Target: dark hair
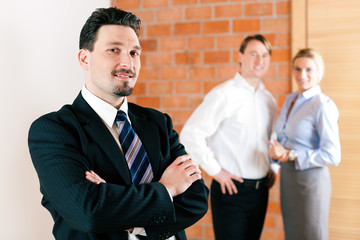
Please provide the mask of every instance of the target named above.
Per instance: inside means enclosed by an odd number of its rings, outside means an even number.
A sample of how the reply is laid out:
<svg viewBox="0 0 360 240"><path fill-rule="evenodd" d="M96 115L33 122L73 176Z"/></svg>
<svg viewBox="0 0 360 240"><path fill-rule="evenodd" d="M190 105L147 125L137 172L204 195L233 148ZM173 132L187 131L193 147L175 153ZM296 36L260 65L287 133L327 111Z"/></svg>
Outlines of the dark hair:
<svg viewBox="0 0 360 240"><path fill-rule="evenodd" d="M263 36L259 34L256 35L252 36L250 36L246 37L243 41L240 47L239 51L243 54L244 54L246 48L249 42L253 40L257 40L263 43L271 56L272 48L270 42Z"/></svg>
<svg viewBox="0 0 360 240"><path fill-rule="evenodd" d="M114 7L108 8L99 8L95 10L92 14L87 20L82 29L80 34L79 47L81 49L86 49L90 51L93 50L97 32L101 26L106 25L119 25L131 27L135 31L136 35L139 35L141 20L136 16L130 12L125 11Z"/></svg>

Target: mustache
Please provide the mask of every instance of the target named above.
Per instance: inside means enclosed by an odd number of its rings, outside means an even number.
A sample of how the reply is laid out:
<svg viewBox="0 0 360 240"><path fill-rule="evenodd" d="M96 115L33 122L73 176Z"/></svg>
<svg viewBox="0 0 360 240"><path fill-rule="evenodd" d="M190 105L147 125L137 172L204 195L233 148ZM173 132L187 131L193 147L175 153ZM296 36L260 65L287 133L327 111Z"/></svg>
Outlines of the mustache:
<svg viewBox="0 0 360 240"><path fill-rule="evenodd" d="M113 70L112 73L114 75L119 75L123 73L124 74L128 74L132 76L132 77L136 77L136 73L133 71L129 69L125 69L124 68L117 70Z"/></svg>

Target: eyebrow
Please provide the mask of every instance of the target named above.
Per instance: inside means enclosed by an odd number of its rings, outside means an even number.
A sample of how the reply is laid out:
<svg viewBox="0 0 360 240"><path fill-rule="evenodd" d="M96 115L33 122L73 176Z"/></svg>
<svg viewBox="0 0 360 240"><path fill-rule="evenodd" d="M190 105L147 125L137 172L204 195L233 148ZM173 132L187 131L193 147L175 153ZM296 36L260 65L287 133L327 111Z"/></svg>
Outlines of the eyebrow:
<svg viewBox="0 0 360 240"><path fill-rule="evenodd" d="M125 45L121 42L115 41L116 42L111 42L106 45L112 46L110 45L118 45L122 46ZM134 45L133 48L138 50L142 50L141 46L139 45Z"/></svg>

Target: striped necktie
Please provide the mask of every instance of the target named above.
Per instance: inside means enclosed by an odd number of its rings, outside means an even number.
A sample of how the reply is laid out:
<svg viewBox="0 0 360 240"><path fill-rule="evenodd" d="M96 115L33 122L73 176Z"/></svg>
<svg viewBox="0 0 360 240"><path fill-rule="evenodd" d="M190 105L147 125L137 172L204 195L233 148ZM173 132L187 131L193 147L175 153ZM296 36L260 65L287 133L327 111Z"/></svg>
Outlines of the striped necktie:
<svg viewBox="0 0 360 240"><path fill-rule="evenodd" d="M115 120L119 127L119 138L122 149L130 171L132 179L133 184L137 185L143 183L151 182L153 178L153 174L149 159L146 152L144 147L140 139L131 126L128 120L126 115L124 111L118 110Z"/></svg>

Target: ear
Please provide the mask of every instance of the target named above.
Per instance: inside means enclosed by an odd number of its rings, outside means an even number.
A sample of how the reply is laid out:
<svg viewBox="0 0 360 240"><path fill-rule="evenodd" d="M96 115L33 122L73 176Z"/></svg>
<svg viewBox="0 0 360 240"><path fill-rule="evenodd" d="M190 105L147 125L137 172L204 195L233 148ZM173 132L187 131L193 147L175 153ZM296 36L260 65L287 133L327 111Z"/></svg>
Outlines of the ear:
<svg viewBox="0 0 360 240"><path fill-rule="evenodd" d="M88 70L89 68L89 62L88 64L89 58L89 51L85 49L81 49L78 54L78 60L82 69L84 70Z"/></svg>
<svg viewBox="0 0 360 240"><path fill-rule="evenodd" d="M241 64L243 56L243 55L239 50L238 57L238 62Z"/></svg>

